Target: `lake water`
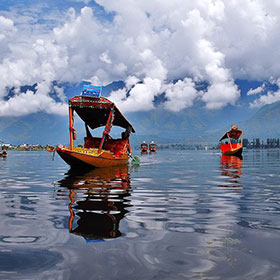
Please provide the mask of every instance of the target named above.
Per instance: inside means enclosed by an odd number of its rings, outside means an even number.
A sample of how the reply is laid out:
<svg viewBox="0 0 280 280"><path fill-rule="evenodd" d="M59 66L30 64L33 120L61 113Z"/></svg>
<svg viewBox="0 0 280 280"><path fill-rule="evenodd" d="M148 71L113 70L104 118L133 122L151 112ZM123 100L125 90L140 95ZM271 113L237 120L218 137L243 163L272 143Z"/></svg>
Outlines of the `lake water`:
<svg viewBox="0 0 280 280"><path fill-rule="evenodd" d="M243 160L233 157L222 157L217 151L186 151L168 150L149 155L140 155L141 165L88 171L72 171L57 155L52 162L52 153L44 152L9 152L7 159L0 158L0 279L128 279L261 279L280 279L280 150L244 151Z"/></svg>

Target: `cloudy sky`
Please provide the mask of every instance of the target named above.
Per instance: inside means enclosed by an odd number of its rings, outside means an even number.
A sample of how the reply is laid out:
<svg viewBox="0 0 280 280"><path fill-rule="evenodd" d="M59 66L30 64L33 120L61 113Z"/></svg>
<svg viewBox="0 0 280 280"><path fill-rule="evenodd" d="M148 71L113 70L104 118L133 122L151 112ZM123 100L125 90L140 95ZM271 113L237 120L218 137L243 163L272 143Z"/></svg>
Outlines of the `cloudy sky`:
<svg viewBox="0 0 280 280"><path fill-rule="evenodd" d="M80 0L52 0L46 1L12 0L1 2L0 10L0 116L19 115L42 111L54 114L67 114L66 98L62 88L53 85L52 81L78 83L89 80L96 85L106 85L111 82L121 80L125 82L125 88L111 93L110 97L125 112L151 110L155 108L153 100L164 92L166 101L160 105L168 110L179 111L191 106L197 101L204 102L206 110L217 110L229 105L237 105L241 93L235 81L238 79L262 81L262 85L247 92L254 100L250 106L258 107L280 100L280 91L267 90L269 83L280 87L279 43L280 39L280 2L276 0L147 0ZM31 85L37 83L36 92L29 90L21 93L20 86ZM202 82L206 82L208 86L202 90L196 86ZM60 99L55 101L49 93L55 91ZM12 87L13 94L7 95Z"/></svg>

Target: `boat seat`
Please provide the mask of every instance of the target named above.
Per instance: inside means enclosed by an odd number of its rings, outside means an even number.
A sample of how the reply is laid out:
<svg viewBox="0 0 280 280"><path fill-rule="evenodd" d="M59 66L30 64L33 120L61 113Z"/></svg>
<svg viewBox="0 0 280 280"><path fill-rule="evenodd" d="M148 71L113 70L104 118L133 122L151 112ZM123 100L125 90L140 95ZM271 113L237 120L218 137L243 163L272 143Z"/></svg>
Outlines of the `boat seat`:
<svg viewBox="0 0 280 280"><path fill-rule="evenodd" d="M117 156L119 156L124 153L126 152L126 145L128 142L128 140L120 139L108 139L104 141L103 149L108 150ZM84 148L99 148L100 142L101 142L101 138L95 137L85 137L84 140Z"/></svg>
<svg viewBox="0 0 280 280"><path fill-rule="evenodd" d="M102 138L94 137L84 137L84 148L99 148L100 143L101 139Z"/></svg>
<svg viewBox="0 0 280 280"><path fill-rule="evenodd" d="M126 150L126 145L128 142L128 140L118 139L108 139L104 144L104 149L110 151L117 156L119 156L125 152Z"/></svg>

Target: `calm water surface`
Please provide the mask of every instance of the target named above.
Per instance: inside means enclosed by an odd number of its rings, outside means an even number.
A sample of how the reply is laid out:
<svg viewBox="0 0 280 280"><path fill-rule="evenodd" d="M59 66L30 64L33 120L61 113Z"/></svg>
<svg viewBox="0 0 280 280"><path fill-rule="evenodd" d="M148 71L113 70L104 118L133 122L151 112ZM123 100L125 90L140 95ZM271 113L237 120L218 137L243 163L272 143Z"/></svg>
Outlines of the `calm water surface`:
<svg viewBox="0 0 280 280"><path fill-rule="evenodd" d="M56 155L53 162L51 152L9 152L7 159L0 158L0 279L9 279L169 279L280 279L280 150L244 151L243 160L233 157L221 157L220 153L209 151L160 151L156 154L140 156L141 162L139 167L125 166L117 168L73 171Z"/></svg>

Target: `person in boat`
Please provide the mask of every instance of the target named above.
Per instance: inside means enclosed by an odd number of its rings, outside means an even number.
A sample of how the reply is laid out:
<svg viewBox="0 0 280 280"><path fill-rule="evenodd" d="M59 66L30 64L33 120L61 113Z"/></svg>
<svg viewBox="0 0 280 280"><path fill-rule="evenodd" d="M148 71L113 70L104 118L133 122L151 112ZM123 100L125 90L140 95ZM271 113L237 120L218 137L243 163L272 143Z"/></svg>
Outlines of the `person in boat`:
<svg viewBox="0 0 280 280"><path fill-rule="evenodd" d="M129 129L127 129L121 133L121 138L124 140L128 140L127 146L128 152L129 150L129 155L131 155L132 151L129 141L130 132Z"/></svg>
<svg viewBox="0 0 280 280"><path fill-rule="evenodd" d="M124 141L125 140L129 139L130 133L130 132L127 128L125 131L121 133L121 137Z"/></svg>
<svg viewBox="0 0 280 280"><path fill-rule="evenodd" d="M234 142L236 141L237 143L237 139L238 139L240 135L240 131L239 131L237 126L235 125L234 124L231 128L230 132L229 133L231 139L232 137L232 141Z"/></svg>
<svg viewBox="0 0 280 280"><path fill-rule="evenodd" d="M104 140L106 142L109 140L114 139L108 134L106 134Z"/></svg>

